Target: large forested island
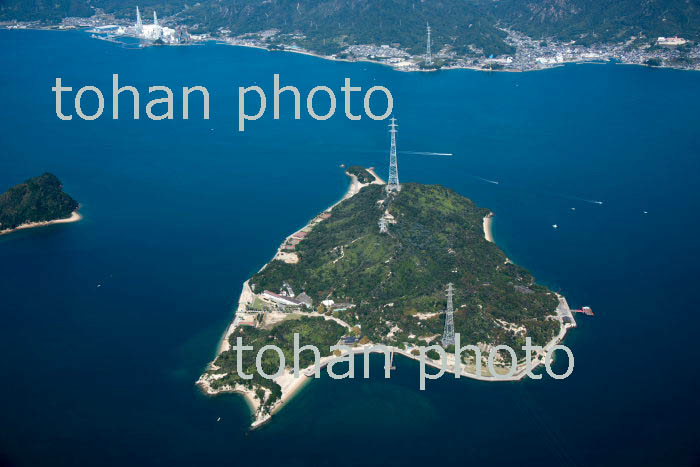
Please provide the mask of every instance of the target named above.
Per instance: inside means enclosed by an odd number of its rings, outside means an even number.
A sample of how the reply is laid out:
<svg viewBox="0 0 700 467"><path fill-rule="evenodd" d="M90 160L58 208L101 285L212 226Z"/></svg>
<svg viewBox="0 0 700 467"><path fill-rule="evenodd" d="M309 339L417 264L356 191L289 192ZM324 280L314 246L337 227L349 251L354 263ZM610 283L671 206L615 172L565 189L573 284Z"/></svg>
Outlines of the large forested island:
<svg viewBox="0 0 700 467"><path fill-rule="evenodd" d="M537 283L530 273L511 262L501 250L484 236L490 213L452 190L439 185L403 184L400 192L388 192L382 181L362 168L352 167L347 171L354 181L346 198L312 220L309 225L287 238L272 261L245 283L234 322L227 332L217 357L198 383L210 394L234 390L246 394L254 407L258 424L267 419L300 384L291 374L294 333L299 333L301 345L312 344L319 349L326 362L332 358L330 346L343 343L358 351L367 345L383 344L408 357L418 356L418 347L439 343L443 332L446 304L445 288L448 283L454 284L454 325L463 345L473 344L487 350L503 343L518 351L529 336L536 345L545 346L562 338L567 326L560 313L561 305L557 295ZM272 381L258 375L255 364L256 351L269 343L283 349L288 368L285 374ZM236 372L237 353L231 349L238 337L255 350L241 353L244 371L255 376L251 380L243 380ZM464 354L465 375L481 379L493 377L487 372L477 373L474 354ZM267 352L261 364L267 374L275 374L279 361L275 352ZM300 369L313 365L313 354L303 352Z"/></svg>
<svg viewBox="0 0 700 467"><path fill-rule="evenodd" d="M59 179L51 173L46 173L40 176L32 178L11 188L6 192L0 195L0 233L6 233L19 228L26 228L58 222L65 222L79 220L80 216L76 213L79 206L77 201L63 191L63 187Z"/></svg>

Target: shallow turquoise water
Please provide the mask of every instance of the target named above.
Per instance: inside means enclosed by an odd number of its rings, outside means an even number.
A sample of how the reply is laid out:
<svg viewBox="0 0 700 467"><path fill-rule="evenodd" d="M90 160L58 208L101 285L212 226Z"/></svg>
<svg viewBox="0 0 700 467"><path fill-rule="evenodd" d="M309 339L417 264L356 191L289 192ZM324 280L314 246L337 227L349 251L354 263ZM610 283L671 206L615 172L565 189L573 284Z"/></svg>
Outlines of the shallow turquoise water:
<svg viewBox="0 0 700 467"><path fill-rule="evenodd" d="M212 45L129 50L76 33L0 31L1 189L45 171L54 171L82 204L85 221L0 236L0 353L0 427L0 464L15 465L261 465L409 465L440 462L459 464L690 465L698 462L697 431L698 402L696 282L698 219L700 73L609 65L572 66L526 74L457 71L405 75L377 65L328 62L310 57ZM400 150L454 153L455 158L400 155L401 180L445 184L495 212L494 237L513 260L532 270L541 281L567 295L572 305L592 305L598 316L579 319L580 326L567 340L577 359L570 379L494 384L444 378L419 392L417 364L401 359L393 378L335 382L326 377L309 385L262 430L248 432L249 411L239 396L203 397L193 385L229 321L243 280L269 260L282 238L343 195L347 185L340 163L374 165L386 174L386 122L349 122L339 115L325 122L264 119L250 124L244 135L235 131L237 86L257 83L270 90L274 73L305 91L320 83L338 89L347 76L360 86L386 85L396 98ZM108 91L112 73L119 73L124 84L181 86L203 84L212 92L212 121L103 120L59 122L50 88L58 75L75 87L92 83Z"/></svg>

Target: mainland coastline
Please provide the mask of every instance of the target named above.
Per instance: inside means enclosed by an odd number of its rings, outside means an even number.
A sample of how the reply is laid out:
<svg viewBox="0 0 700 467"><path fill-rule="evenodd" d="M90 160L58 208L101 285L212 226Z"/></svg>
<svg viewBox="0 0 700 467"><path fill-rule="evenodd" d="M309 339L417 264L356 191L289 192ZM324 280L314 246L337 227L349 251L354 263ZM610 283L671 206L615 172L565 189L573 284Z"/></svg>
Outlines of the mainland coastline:
<svg viewBox="0 0 700 467"><path fill-rule="evenodd" d="M487 72L520 73L549 70L569 65L594 64L602 64L613 63L617 65L634 65L649 68L668 69L690 71L700 71L700 64L693 67L665 63L653 65L645 62L627 61L619 57L607 57L585 58L581 57L569 58L554 62L542 62L527 68L492 66L485 66L484 63L473 65L465 63L444 65L438 68L423 68L415 66L408 67L366 56L357 56L349 58L326 54L298 47L292 44L280 44L280 48L272 48L268 45L242 41L235 37L208 36L199 38L188 43L174 44L168 44L168 46L199 46L211 41L216 44L256 49L271 52L284 52L304 55L330 61L353 63L367 63L385 66L400 72L434 72L442 70L466 70ZM37 30L63 32L78 30L91 33L94 39L120 44L120 41L111 37L100 37L101 31L94 26L70 27L62 27L58 25L41 26L32 24L23 24L19 26L5 23L0 25L0 29L13 30ZM489 63L490 59L484 59Z"/></svg>
<svg viewBox="0 0 700 467"><path fill-rule="evenodd" d="M559 323L559 331L541 350L533 354L532 364L517 363L513 374L509 376L506 368L498 366L496 370L499 375L494 375L481 365L461 365L460 371L456 371L454 355L447 353L445 373L483 381L518 381L526 377L531 371L544 364L548 354L555 346L563 341L569 329L577 326L565 296L556 294L558 301L555 318ZM274 380L281 388L281 396L267 412L262 411L254 389L238 384L214 388L211 382L225 375L204 374L195 382L205 394L212 396L223 393L237 393L242 394L252 412L253 418L250 429L256 429L271 419L273 415L283 408L314 376L314 365L301 369L298 378L288 369ZM241 324L240 315L255 299L256 295L250 287L249 279L244 282L233 320L221 338L215 355L207 370L218 370L214 362L220 354L230 349L229 338ZM374 181L362 184L355 175L345 172L351 180L347 191L343 197L323 212L328 213L341 202L354 196L367 186L374 184L385 185L384 181L377 176L372 167L366 170L375 177ZM324 357L319 360L319 366L321 370L338 358L370 353L384 353L373 348L375 344L371 342L353 347L350 351ZM396 354L419 361L419 357L410 350L390 345L386 347L392 358ZM490 213L483 218L483 233L486 240L493 243L492 225L494 213ZM327 320L334 320L349 330L353 327L337 318L326 316L316 312L310 312L303 315L320 316ZM290 259L285 257L281 247L291 238L292 234L285 239L270 262L276 259L284 261ZM322 213L310 221L300 230L311 229L322 220ZM426 365L438 369L442 369L442 361L426 358ZM271 263L267 262L259 271L263 270Z"/></svg>

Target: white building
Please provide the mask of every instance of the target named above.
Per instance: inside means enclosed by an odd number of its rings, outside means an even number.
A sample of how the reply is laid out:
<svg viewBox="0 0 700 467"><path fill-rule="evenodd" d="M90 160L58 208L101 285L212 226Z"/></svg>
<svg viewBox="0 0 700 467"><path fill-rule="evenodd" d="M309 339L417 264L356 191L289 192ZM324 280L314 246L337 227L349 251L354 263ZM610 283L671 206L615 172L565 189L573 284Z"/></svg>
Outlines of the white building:
<svg viewBox="0 0 700 467"><path fill-rule="evenodd" d="M291 306L299 306L303 305L303 303L293 298L287 296L283 296L272 292L267 290L265 290L261 295L265 298L279 304Z"/></svg>
<svg viewBox="0 0 700 467"><path fill-rule="evenodd" d="M564 62L564 58L562 54L557 54L556 56L548 57L538 57L536 58L536 62L540 64L559 64Z"/></svg>
<svg viewBox="0 0 700 467"><path fill-rule="evenodd" d="M155 10L153 13L153 24L143 24L138 5L136 8L136 22L133 28L133 31L136 36L143 39L155 41L160 40L165 43L172 44L179 43L180 39L176 30L166 27L160 25Z"/></svg>
<svg viewBox="0 0 700 467"><path fill-rule="evenodd" d="M688 41L684 39L677 36L673 36L675 37L658 37L657 42L658 45L675 46L683 45L687 43Z"/></svg>

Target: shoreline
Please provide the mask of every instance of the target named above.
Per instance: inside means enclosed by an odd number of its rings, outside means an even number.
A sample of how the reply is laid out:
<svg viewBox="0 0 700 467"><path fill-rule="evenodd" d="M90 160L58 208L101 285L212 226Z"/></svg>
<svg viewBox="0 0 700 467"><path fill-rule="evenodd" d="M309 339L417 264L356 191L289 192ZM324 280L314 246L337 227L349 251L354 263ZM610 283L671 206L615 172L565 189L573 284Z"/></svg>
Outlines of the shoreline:
<svg viewBox="0 0 700 467"><path fill-rule="evenodd" d="M494 214L493 211L483 218L483 223L484 237L488 242L495 243L492 231L492 227Z"/></svg>
<svg viewBox="0 0 700 467"><path fill-rule="evenodd" d="M689 71L700 71L700 69L692 68L685 68L665 65L657 66L651 66L644 63L639 63L623 62L616 59L610 59L606 61L596 60L566 60L562 62L531 68L526 70L513 68L491 69L475 66L456 66L458 65L446 66L435 69L404 69L393 64L371 59L366 57L357 57L352 59L340 58L311 51L302 49L285 48L277 50L270 49L262 45L244 44L236 44L227 42L224 38L211 38L204 41L212 41L220 45L250 48L272 52L286 52L309 56L334 62L357 63L367 63L385 66L397 72L412 73L433 72L453 70L467 70L485 72L524 73L550 70L570 65L602 65L609 64L638 66L648 68L667 69ZM178 44L181 45L198 45L196 44Z"/></svg>
<svg viewBox="0 0 700 467"><path fill-rule="evenodd" d="M478 375L476 364L462 364L461 371L456 372L454 354L447 354L445 374L454 374L455 378L462 377L488 382L517 381L524 379L529 372L544 364L546 356L553 347L562 342L570 328L577 326L565 297L556 294L560 303L549 318L560 322L559 332L544 346L541 352L535 353L529 366L525 363L517 362L512 376L494 375L490 373L487 366L482 364ZM316 379L313 375L314 365L300 370L300 376L296 378L291 370L285 369L284 373L274 380L280 385L282 394L267 413L260 413L260 404L255 397L255 391L241 385L227 386L217 389L211 388L211 381L224 376L220 375L203 374L196 383L208 395L212 396L223 393L238 393L242 395L251 409L254 418L250 426L251 429L257 429L268 421L292 399L312 379ZM233 320L224 333L218 345L216 355L206 368L211 369L219 369L213 364L221 353L230 349L228 339L240 323L238 311L245 311L247 305L253 301L255 295L250 288L249 279L244 282ZM371 184L386 184L383 180L375 174L373 167L369 171L376 179L368 184L361 184L354 175L344 172L352 179L344 197L322 212L328 213L341 202L355 195L363 188ZM362 355L366 352L371 353L383 353L371 348L378 344L370 343L360 346L352 347L349 352L342 352L340 357ZM392 346L385 346L388 352L400 355L420 362L419 356L411 353L415 346L405 349ZM494 213L491 212L483 218L484 238L493 244L492 225ZM320 359L319 365L320 371L338 357L333 354ZM434 368L442 369L442 361L426 359L425 364ZM294 233L283 240L276 254L270 261L277 259L282 247ZM316 224L317 215L304 227L295 231L311 228ZM334 319L350 330L350 325L336 318L325 318ZM259 270L261 271L270 263L268 262ZM497 365L497 374L499 369L507 370ZM303 314L316 315L317 313L311 312ZM571 321L565 323L565 318Z"/></svg>
<svg viewBox="0 0 700 467"><path fill-rule="evenodd" d="M291 384L282 385L282 396L274 405L269 414L258 414L260 405L255 397L254 391L241 385L233 387L227 386L220 389L211 388L211 378L206 378L202 374L195 384L201 387L204 393L212 396L222 393L238 393L243 395L256 418L251 425L253 429L258 427L271 418L273 414L280 410L305 384L310 378L304 374L309 369L303 369L299 378L292 377ZM214 368L214 362L220 354L230 349L229 337L235 330L239 323L238 311L244 311L247 304L252 303L254 294L249 285L250 278L243 283L242 289L234 315L234 319L226 329L217 347L217 352L206 368ZM331 212L334 207L358 193L363 187L373 184L386 184L375 172L374 167L365 169L374 176L375 180L367 184L360 183L356 176L345 172L350 179L350 184L343 197L321 213ZM276 253L269 262L262 266L258 272L263 270L269 263L278 258L282 250L282 246L297 232L308 228L312 228L318 216L314 216L304 227L297 229L285 238L278 248ZM286 371L282 377L289 376Z"/></svg>
<svg viewBox="0 0 700 467"><path fill-rule="evenodd" d="M77 222L83 219L83 216L77 210L72 212L70 217L66 218L47 221L33 222L22 224L14 228L10 229L0 230L0 235L4 235L12 233L17 231L56 224L70 223Z"/></svg>
<svg viewBox="0 0 700 467"><path fill-rule="evenodd" d="M219 45L250 48L272 52L286 52L310 56L330 61L351 63L362 62L380 65L388 67L395 71L408 73L413 72L435 72L443 70L467 70L485 72L523 73L549 70L568 65L576 65L589 64L594 65L609 64L635 66L653 69L662 69L699 72L700 68L688 68L666 65L654 66L643 63L624 62L618 59L610 59L604 62L600 59L586 60L569 60L528 69L507 68L497 69L491 69L475 66L447 66L436 69L404 69L393 64L371 59L366 57L359 57L351 59L335 57L303 49L295 49L282 43L282 46L291 48L271 49L262 45L246 44L239 44L227 42L227 38L217 37L212 37L188 43L159 45L162 46L200 46L207 42L213 42ZM86 32L91 31L93 27L85 27L61 28L57 25L47 26L28 26L19 28L2 25L0 30L29 30L63 32L77 31ZM119 44L119 41L99 37L96 39Z"/></svg>

